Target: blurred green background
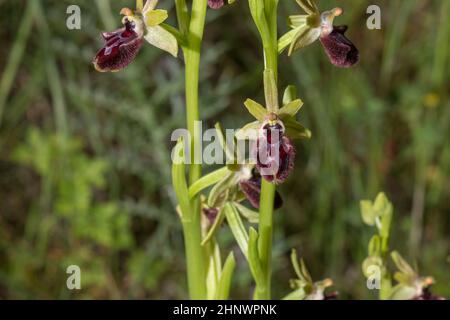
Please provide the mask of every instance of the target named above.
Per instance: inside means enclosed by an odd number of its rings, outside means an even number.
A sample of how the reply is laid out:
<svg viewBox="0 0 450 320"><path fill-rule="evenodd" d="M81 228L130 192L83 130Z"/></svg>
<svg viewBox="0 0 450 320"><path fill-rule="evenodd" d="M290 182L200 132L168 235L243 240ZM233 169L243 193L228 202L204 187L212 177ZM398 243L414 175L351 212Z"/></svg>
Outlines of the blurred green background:
<svg viewBox="0 0 450 320"><path fill-rule="evenodd" d="M90 62L101 43L100 31L117 29L120 25L119 8L134 5L134 0L112 1L0 0L0 73L0 298L98 299L159 299L186 298L185 270L181 227L174 209L176 203L170 181L170 134L175 128L184 127L183 63L149 46L144 46L135 62L121 73L103 74L95 72ZM401 251L408 260L416 262L422 275L432 275L437 281L434 292L450 298L450 126L449 77L450 1L426 0L324 0L319 3L322 10L340 5L347 13L336 22L350 25L349 36L361 50L361 62L355 69L343 70L332 67L318 43L289 58L285 54L280 57L280 85L296 84L305 103L299 118L313 133L313 139L297 144L297 160L295 172L281 190L286 206L276 213L274 251L274 296L280 298L289 291L288 281L294 274L289 262L290 247L297 248L306 261L314 278L332 277L342 299L376 298L375 293L367 290L360 268L373 230L363 225L359 211L359 200L374 197L381 190L386 192L395 206L391 248ZM260 44L245 0L219 11L209 10L201 68L201 116L210 128L218 120L227 128L236 128L251 120L241 104L248 96L262 102L262 61ZM228 230L225 226L220 233L223 246L236 252L238 261L232 298L250 298L252 286L251 276ZM79 265L82 271L82 291L69 291L66 287L66 266ZM82 30L66 29L66 8L72 4L80 5L82 13ZM371 4L380 5L382 12L382 30L368 30L366 8ZM287 15L299 12L293 0L280 0L280 34L285 32ZM171 9L173 22L173 1L161 0L160 7Z"/></svg>

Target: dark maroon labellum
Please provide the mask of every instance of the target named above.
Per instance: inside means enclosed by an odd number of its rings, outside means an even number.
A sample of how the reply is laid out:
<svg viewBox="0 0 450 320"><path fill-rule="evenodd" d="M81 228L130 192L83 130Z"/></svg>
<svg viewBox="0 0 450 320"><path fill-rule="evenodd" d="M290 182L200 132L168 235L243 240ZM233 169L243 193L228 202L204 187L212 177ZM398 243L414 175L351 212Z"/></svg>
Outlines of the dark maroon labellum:
<svg viewBox="0 0 450 320"><path fill-rule="evenodd" d="M208 0L208 6L213 9L220 9L224 4L224 0Z"/></svg>
<svg viewBox="0 0 450 320"><path fill-rule="evenodd" d="M254 176L248 180L243 180L239 182L240 189L244 194L250 203L254 208L259 209L260 205L261 187L261 176ZM276 192L275 197L274 206L274 210L281 208L283 204L282 198L278 192Z"/></svg>
<svg viewBox="0 0 450 320"><path fill-rule="evenodd" d="M112 71L112 72L120 70L127 66L133 61L140 49L143 43L142 37L137 34L134 29L135 27L134 22L127 20L125 23L125 27L112 32L106 32L102 34L105 41L105 45L96 55L93 61L94 66L98 71L103 72Z"/></svg>
<svg viewBox="0 0 450 320"><path fill-rule="evenodd" d="M359 60L359 52L355 45L344 35L348 28L347 26L334 26L332 32L327 35L321 36L320 40L332 64L338 67L347 68L352 66L356 64Z"/></svg>
<svg viewBox="0 0 450 320"><path fill-rule="evenodd" d="M266 124L263 128L263 133L257 142L256 155L256 167L263 178L270 182L277 184L284 182L287 178L294 167L295 155L295 149L293 144L289 138L285 136L281 125L279 124L272 125Z"/></svg>

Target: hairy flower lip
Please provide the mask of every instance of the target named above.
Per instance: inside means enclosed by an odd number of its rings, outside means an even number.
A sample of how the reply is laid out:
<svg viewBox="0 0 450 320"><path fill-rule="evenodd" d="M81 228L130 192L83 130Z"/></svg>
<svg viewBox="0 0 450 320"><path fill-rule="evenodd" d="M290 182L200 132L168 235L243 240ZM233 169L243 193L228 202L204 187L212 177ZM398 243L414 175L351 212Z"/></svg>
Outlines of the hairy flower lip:
<svg viewBox="0 0 450 320"><path fill-rule="evenodd" d="M292 142L288 137L284 135L284 126L281 126L276 123L272 125L270 123L264 125L262 129L263 133L258 138L254 152L256 157L256 167L263 178L269 182L276 184L280 184L284 182L293 170L295 158L295 148Z"/></svg>
<svg viewBox="0 0 450 320"><path fill-rule="evenodd" d="M348 28L349 27L345 26L334 26L333 31L328 34L321 35L320 40L324 49L332 64L338 67L346 68L351 67L357 64L359 60L359 51L351 41L344 35Z"/></svg>
<svg viewBox="0 0 450 320"><path fill-rule="evenodd" d="M97 53L93 60L93 63L96 70L102 72L113 72L121 70L130 64L137 55L141 48L143 43L143 32L142 21L132 16L125 16L123 20L124 27L123 27L112 32L106 32L102 33L105 44Z"/></svg>

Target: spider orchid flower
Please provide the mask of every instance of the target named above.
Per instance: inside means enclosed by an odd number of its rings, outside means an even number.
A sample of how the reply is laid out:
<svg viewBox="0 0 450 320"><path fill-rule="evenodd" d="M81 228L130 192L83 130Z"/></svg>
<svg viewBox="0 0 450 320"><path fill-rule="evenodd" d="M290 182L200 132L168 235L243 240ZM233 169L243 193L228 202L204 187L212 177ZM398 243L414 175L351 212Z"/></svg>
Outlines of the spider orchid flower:
<svg viewBox="0 0 450 320"><path fill-rule="evenodd" d="M145 40L152 45L169 53L176 57L178 53L178 46L177 39L161 25L169 16L166 10L155 9L158 0L148 0L143 8L142 13L134 12L128 8L123 8L120 13L124 16L122 20L123 27L112 32L105 32L101 34L106 44L97 53L93 60L93 64L96 70L102 72L116 72L126 67L135 59L141 48Z"/></svg>
<svg viewBox="0 0 450 320"><path fill-rule="evenodd" d="M280 53L288 47L288 55L309 45L320 39L320 41L331 63L338 67L347 68L356 64L359 60L359 52L355 45L344 35L348 28L347 26L334 26L333 23L335 18L343 14L342 8L336 8L321 13L313 0L296 0L299 5L307 14L301 15L294 15L289 17L289 24L292 29L279 39L278 48Z"/></svg>
<svg viewBox="0 0 450 320"><path fill-rule="evenodd" d="M284 106L281 108L278 107L278 94L272 70L265 70L265 76L266 108L251 99L247 99L244 104L250 114L254 116L257 120L246 125L237 132L237 139L252 140L252 160L256 162L256 167L263 178L270 182L277 184L283 183L292 171L294 166L296 151L292 141L295 139L309 139L311 135L310 131L305 128L295 119L296 115L302 107L303 103L300 99L295 99L287 98L287 92L291 89L289 86L285 93Z"/></svg>

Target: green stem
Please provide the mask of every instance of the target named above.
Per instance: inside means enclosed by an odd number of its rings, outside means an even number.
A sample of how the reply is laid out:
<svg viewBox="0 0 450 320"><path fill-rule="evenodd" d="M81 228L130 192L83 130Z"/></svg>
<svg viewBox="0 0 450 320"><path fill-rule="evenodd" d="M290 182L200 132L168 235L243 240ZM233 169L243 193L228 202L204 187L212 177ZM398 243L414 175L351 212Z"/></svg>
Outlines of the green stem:
<svg viewBox="0 0 450 320"><path fill-rule="evenodd" d="M191 185L201 177L201 164L196 164L194 156L196 148L201 142L200 132L194 127L199 118L199 100L198 96L199 80L200 58L201 45L203 36L207 5L207 0L194 0L192 6L192 10L187 39L187 45L183 47L185 59L185 81L187 117L187 127L191 137L190 146L190 152L191 162L189 170L189 184ZM185 243L188 279L189 294L191 299L206 299L206 279L205 254L201 244L201 220L200 203L197 197L191 201L191 211L188 216L183 222L183 228Z"/></svg>
<svg viewBox="0 0 450 320"><path fill-rule="evenodd" d="M259 238L258 247L261 264L265 279L264 283L257 285L255 293L255 299L261 299L266 300L271 299L271 284L272 262L272 249L273 227L273 212L276 187L274 184L268 182L263 179L262 184L260 204ZM276 15L278 0L265 0L265 17L266 21L258 21L257 25L261 26L266 24L267 28L258 27L262 33L261 38L263 43L264 53L265 69L270 69L274 72L275 80L277 80L278 68L277 28L277 22Z"/></svg>

